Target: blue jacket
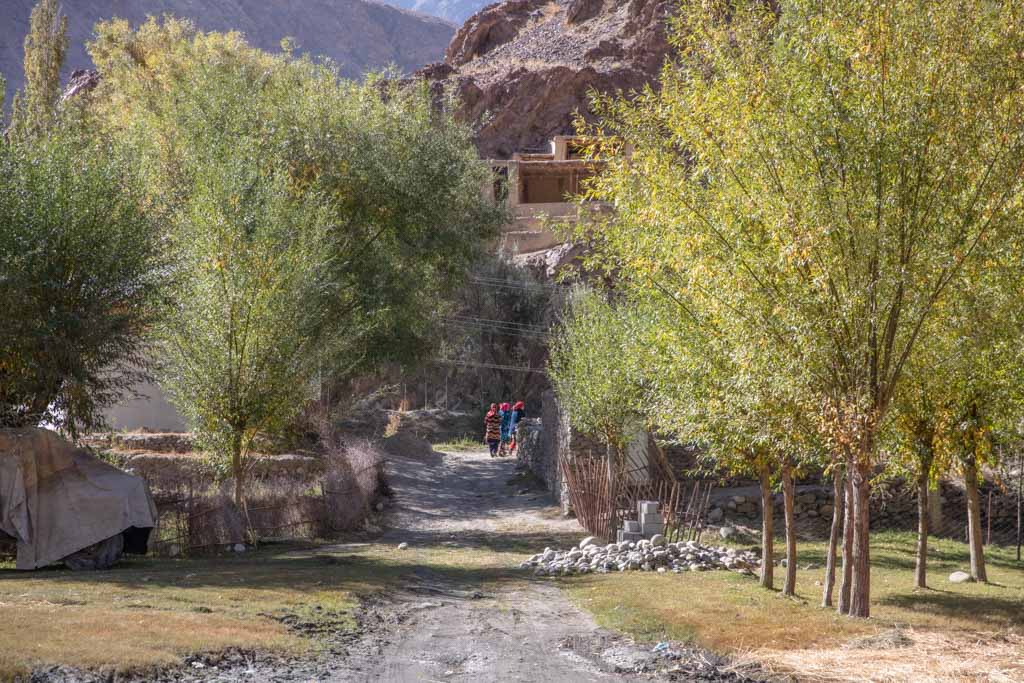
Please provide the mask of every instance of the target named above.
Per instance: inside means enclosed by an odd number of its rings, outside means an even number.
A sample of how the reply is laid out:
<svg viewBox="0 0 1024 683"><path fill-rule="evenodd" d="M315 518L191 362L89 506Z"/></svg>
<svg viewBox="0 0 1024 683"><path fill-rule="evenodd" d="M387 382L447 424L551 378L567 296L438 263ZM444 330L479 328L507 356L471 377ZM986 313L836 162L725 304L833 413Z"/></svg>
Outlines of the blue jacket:
<svg viewBox="0 0 1024 683"><path fill-rule="evenodd" d="M514 433L519 421L522 419L524 412L523 410L519 410L513 409L511 412L511 416L509 430L510 435Z"/></svg>
<svg viewBox="0 0 1024 683"><path fill-rule="evenodd" d="M501 437L503 441L509 441L511 438L511 429L513 410L501 411Z"/></svg>

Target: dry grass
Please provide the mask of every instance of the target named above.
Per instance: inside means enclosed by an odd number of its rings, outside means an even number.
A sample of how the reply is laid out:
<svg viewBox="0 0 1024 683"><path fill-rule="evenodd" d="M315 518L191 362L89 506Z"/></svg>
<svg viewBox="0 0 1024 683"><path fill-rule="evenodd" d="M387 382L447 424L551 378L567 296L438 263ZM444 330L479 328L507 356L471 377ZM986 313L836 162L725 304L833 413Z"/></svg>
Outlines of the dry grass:
<svg viewBox="0 0 1024 683"><path fill-rule="evenodd" d="M512 568L523 553L503 549L430 546L398 551L395 547L371 543L333 546L309 543L268 546L256 552L198 559L141 558L128 560L107 572L73 572L56 569L28 573L14 571L11 563L0 564L0 680L8 680L38 667L58 664L114 672L141 672L178 663L191 653L213 653L230 648L273 651L297 654L317 650L318 643L288 632L275 617L298 613L307 621L327 614L333 625L348 623L355 627L354 611L360 595L391 589L415 568L426 567L460 582L486 586L522 577Z"/></svg>
<svg viewBox="0 0 1024 683"><path fill-rule="evenodd" d="M852 652L850 648L803 649L790 651L760 650L750 655L769 670L782 673L799 672L800 681L831 683L861 683L867 681L913 683L924 680L934 683L987 682L1018 682L1024 680L1024 638L1014 634L968 634L913 631L904 632L909 642L905 646L893 648L859 648Z"/></svg>
<svg viewBox="0 0 1024 683"><path fill-rule="evenodd" d="M32 604L4 605L4 618L0 626L0 679L26 674L33 665L63 663L84 668L116 671L143 670L176 664L184 654L206 651L215 652L231 647L257 648L272 651L298 651L305 646L301 640L287 633L281 625L266 619L246 620L218 615L142 609L130 612L125 610L41 602Z"/></svg>
<svg viewBox="0 0 1024 683"><path fill-rule="evenodd" d="M714 572L655 575L632 573L591 576L564 581L576 603L594 612L600 623L650 641L667 639L692 642L720 651L753 658L780 672L796 673L800 679L845 681L1024 680L1024 566L1016 563L1008 550L988 551L990 584L950 584L945 577L967 563L966 545L935 540L930 568L932 591L913 590L913 535L908 533L877 533L872 556L872 619L849 620L819 607L822 569L798 571L798 598L788 598L759 588L755 579L728 572ZM891 647L899 641L880 637L874 647L862 639L887 632L897 624L912 642L905 647ZM799 564L822 563L823 544L802 545ZM777 586L783 579L777 572Z"/></svg>

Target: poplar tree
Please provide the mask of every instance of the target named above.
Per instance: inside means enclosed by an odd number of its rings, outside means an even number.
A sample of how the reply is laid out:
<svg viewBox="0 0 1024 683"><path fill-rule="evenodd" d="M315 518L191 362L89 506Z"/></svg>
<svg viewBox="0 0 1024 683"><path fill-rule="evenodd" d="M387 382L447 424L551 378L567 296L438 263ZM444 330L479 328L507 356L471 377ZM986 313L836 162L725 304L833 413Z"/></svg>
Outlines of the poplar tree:
<svg viewBox="0 0 1024 683"><path fill-rule="evenodd" d="M24 64L25 84L24 91L16 95L13 101L12 128L17 135L33 135L45 132L51 127L61 90L60 73L65 60L68 47L67 28L67 17L61 13L57 0L40 0L32 10L29 32L24 41Z"/></svg>
<svg viewBox="0 0 1024 683"><path fill-rule="evenodd" d="M908 0L787 0L769 5L758 0L684 1L674 32L680 55L662 72L662 88L630 100L606 98L597 103L603 119L591 132L629 140L635 151L609 159L609 171L595 181L588 198L614 202L617 214L601 226L594 257L629 285L656 295L649 280L728 333L733 355L758 360L755 365L816 420L824 445L845 467L853 492L843 559L852 574L848 615L870 616L869 493L880 454L879 439L927 322L937 315L942 302L962 295L963 276L991 247L1017 234L1024 164L1024 34L1019 29L1024 11L1018 4L969 0L955 5Z"/></svg>

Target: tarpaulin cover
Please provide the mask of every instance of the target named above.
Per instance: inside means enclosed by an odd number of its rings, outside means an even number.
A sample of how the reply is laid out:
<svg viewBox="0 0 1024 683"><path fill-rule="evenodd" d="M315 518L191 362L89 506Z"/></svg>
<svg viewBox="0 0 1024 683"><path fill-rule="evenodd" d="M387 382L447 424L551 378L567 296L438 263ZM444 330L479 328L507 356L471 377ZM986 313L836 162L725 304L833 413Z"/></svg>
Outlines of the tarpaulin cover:
<svg viewBox="0 0 1024 683"><path fill-rule="evenodd" d="M155 526L157 512L144 480L102 462L85 450L77 449L54 432L42 429L0 430L0 530L17 540L17 569L34 569L56 562L73 553L131 528L148 529Z"/></svg>

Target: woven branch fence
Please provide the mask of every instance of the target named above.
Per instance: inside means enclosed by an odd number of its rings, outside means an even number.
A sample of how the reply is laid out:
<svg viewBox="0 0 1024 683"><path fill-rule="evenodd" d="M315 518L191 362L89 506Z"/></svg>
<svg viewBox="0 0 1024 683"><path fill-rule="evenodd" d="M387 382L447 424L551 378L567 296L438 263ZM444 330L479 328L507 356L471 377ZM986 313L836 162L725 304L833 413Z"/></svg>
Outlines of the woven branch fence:
<svg viewBox="0 0 1024 683"><path fill-rule="evenodd" d="M690 482L661 478L651 481L636 481L636 473L615 465L609 458L580 456L561 460L560 468L570 501L580 523L590 534L607 541L613 541L624 520L634 518L637 513L637 503L641 501L657 501L663 518L666 536L670 541L699 540L707 519L707 511L713 483L697 480Z"/></svg>

